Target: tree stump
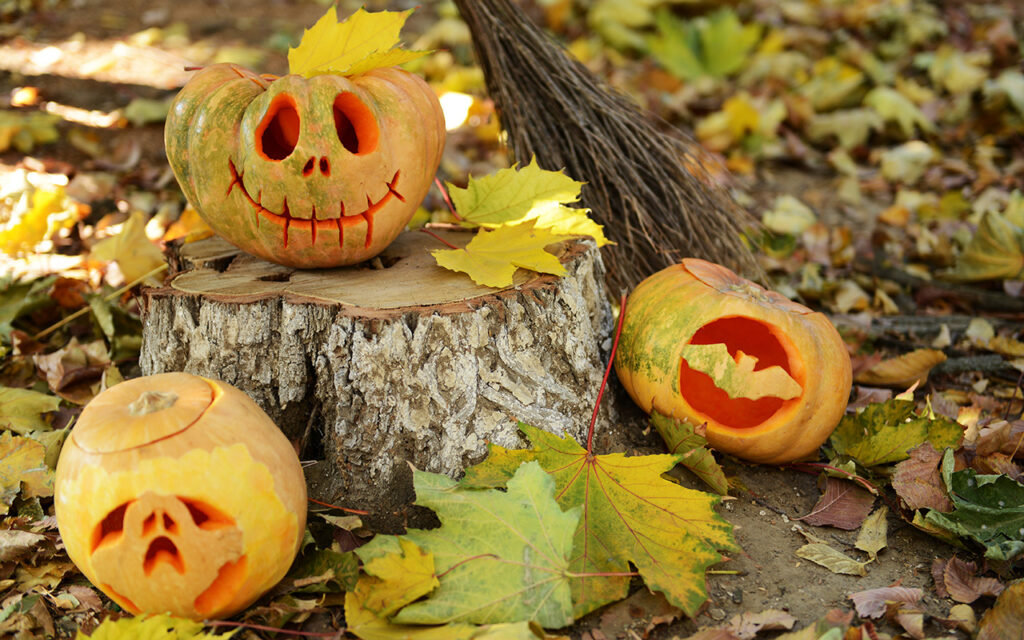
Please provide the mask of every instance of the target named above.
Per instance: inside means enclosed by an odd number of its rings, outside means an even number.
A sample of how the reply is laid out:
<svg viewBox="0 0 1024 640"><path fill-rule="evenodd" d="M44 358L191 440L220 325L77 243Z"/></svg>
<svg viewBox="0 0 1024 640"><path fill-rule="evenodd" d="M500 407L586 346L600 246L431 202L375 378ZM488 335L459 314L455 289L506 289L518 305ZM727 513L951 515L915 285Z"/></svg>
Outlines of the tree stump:
<svg viewBox="0 0 1024 640"><path fill-rule="evenodd" d="M591 240L573 240L559 245L560 259L569 273L560 278L519 269L514 286L499 290L476 285L469 277L437 267L429 251L442 245L424 233L404 233L378 259L353 267L315 271L297 270L256 259L215 237L190 244L170 253L171 272L164 286L146 290L141 366L145 375L178 370L221 379L246 391L292 439L301 443L303 459L320 459L309 471L313 495L380 514L411 502L410 463L418 469L458 476L466 466L482 459L487 442L507 447L523 447L517 420L584 441L611 344L613 321L604 286L605 274L600 255ZM602 441L612 432L616 412L606 399L597 426ZM457 247L466 245L472 234L445 230L439 234Z"/></svg>

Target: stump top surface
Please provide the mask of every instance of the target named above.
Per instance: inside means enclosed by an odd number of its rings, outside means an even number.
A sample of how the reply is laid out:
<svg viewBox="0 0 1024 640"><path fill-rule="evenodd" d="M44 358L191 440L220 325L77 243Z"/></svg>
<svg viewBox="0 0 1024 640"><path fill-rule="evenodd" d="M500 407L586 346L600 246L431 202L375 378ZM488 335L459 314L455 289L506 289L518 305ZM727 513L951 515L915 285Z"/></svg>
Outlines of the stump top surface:
<svg viewBox="0 0 1024 640"><path fill-rule="evenodd" d="M513 285L505 289L497 289L476 284L468 275L447 270L437 265L430 251L446 248L442 243L426 234L407 231L401 234L382 254L367 263L334 269L302 270L271 263L249 255L216 236L185 245L178 252L179 271L172 273L168 286L151 294L190 294L224 302L247 303L269 298L283 297L295 302L346 306L360 309L363 316L368 309L386 312L449 305L463 305L469 301L499 294L503 291L546 285L557 278L522 269L516 272ZM455 246L464 247L475 233L458 230L440 230L436 233ZM564 262L576 253L577 241L566 241L556 253Z"/></svg>

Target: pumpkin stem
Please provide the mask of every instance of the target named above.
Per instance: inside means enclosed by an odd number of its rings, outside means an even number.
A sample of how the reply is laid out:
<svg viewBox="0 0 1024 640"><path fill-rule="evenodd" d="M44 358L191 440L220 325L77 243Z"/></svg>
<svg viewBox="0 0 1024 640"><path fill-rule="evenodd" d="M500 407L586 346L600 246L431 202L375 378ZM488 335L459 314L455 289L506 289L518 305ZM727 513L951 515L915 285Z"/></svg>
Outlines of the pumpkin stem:
<svg viewBox="0 0 1024 640"><path fill-rule="evenodd" d="M604 375L595 404L588 431L586 451L593 454L592 447L592 442L597 418L600 405L614 361L615 355L620 338L627 305L627 297L624 291L620 298L620 307L615 336Z"/></svg>
<svg viewBox="0 0 1024 640"><path fill-rule="evenodd" d="M169 408L174 405L178 397L175 393L156 391L146 391L129 405L129 413L134 416L142 416Z"/></svg>

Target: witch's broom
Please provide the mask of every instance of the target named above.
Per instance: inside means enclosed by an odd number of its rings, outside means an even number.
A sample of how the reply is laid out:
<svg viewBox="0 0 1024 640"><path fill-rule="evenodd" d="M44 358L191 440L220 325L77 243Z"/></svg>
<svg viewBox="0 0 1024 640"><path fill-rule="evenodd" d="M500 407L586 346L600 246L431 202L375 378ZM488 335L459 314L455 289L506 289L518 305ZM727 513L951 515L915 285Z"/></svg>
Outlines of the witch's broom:
<svg viewBox="0 0 1024 640"><path fill-rule="evenodd" d="M705 171L699 148L682 133L658 130L651 115L643 112L626 97L606 86L551 38L526 18L523 11L510 0L454 0L472 35L475 51L516 161L527 161L535 155L541 168L566 171L569 176L586 183L581 200L617 245L604 253L611 283L618 288L630 287L651 274L686 257L702 257L754 276L760 269L741 237L741 230L753 221Z"/></svg>

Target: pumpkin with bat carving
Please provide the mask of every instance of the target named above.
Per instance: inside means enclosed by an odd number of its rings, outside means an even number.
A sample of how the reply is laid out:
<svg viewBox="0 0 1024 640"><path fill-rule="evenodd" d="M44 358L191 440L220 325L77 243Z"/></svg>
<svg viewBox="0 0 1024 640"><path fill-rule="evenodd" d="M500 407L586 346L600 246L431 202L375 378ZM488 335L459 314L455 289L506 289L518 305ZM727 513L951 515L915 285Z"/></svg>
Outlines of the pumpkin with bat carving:
<svg viewBox="0 0 1024 640"><path fill-rule="evenodd" d="M628 297L615 366L618 377L635 402L648 413L654 411L706 427L706 439L713 448L753 462L780 464L802 458L816 451L836 427L845 410L852 383L851 359L840 336L827 317L741 277L723 266L697 259L686 259L643 280Z"/></svg>
<svg viewBox="0 0 1024 640"><path fill-rule="evenodd" d="M233 64L214 64L198 72L181 90L171 108L165 127L166 157L187 198L214 231L243 250L264 259L296 268L333 267L361 262L380 253L403 230L431 186L441 158L445 136L444 118L436 95L422 78L395 67L379 68L351 77L323 73L309 78L293 74L277 78L258 74Z"/></svg>
<svg viewBox="0 0 1024 640"><path fill-rule="evenodd" d="M250 604L284 577L296 555L305 529L306 489L301 467L292 446L271 420L245 393L225 383L183 373L168 373L129 380L103 391L86 406L62 449L55 477L55 508L58 527L69 556L88 579L130 613L165 613L199 620L229 616Z"/></svg>

